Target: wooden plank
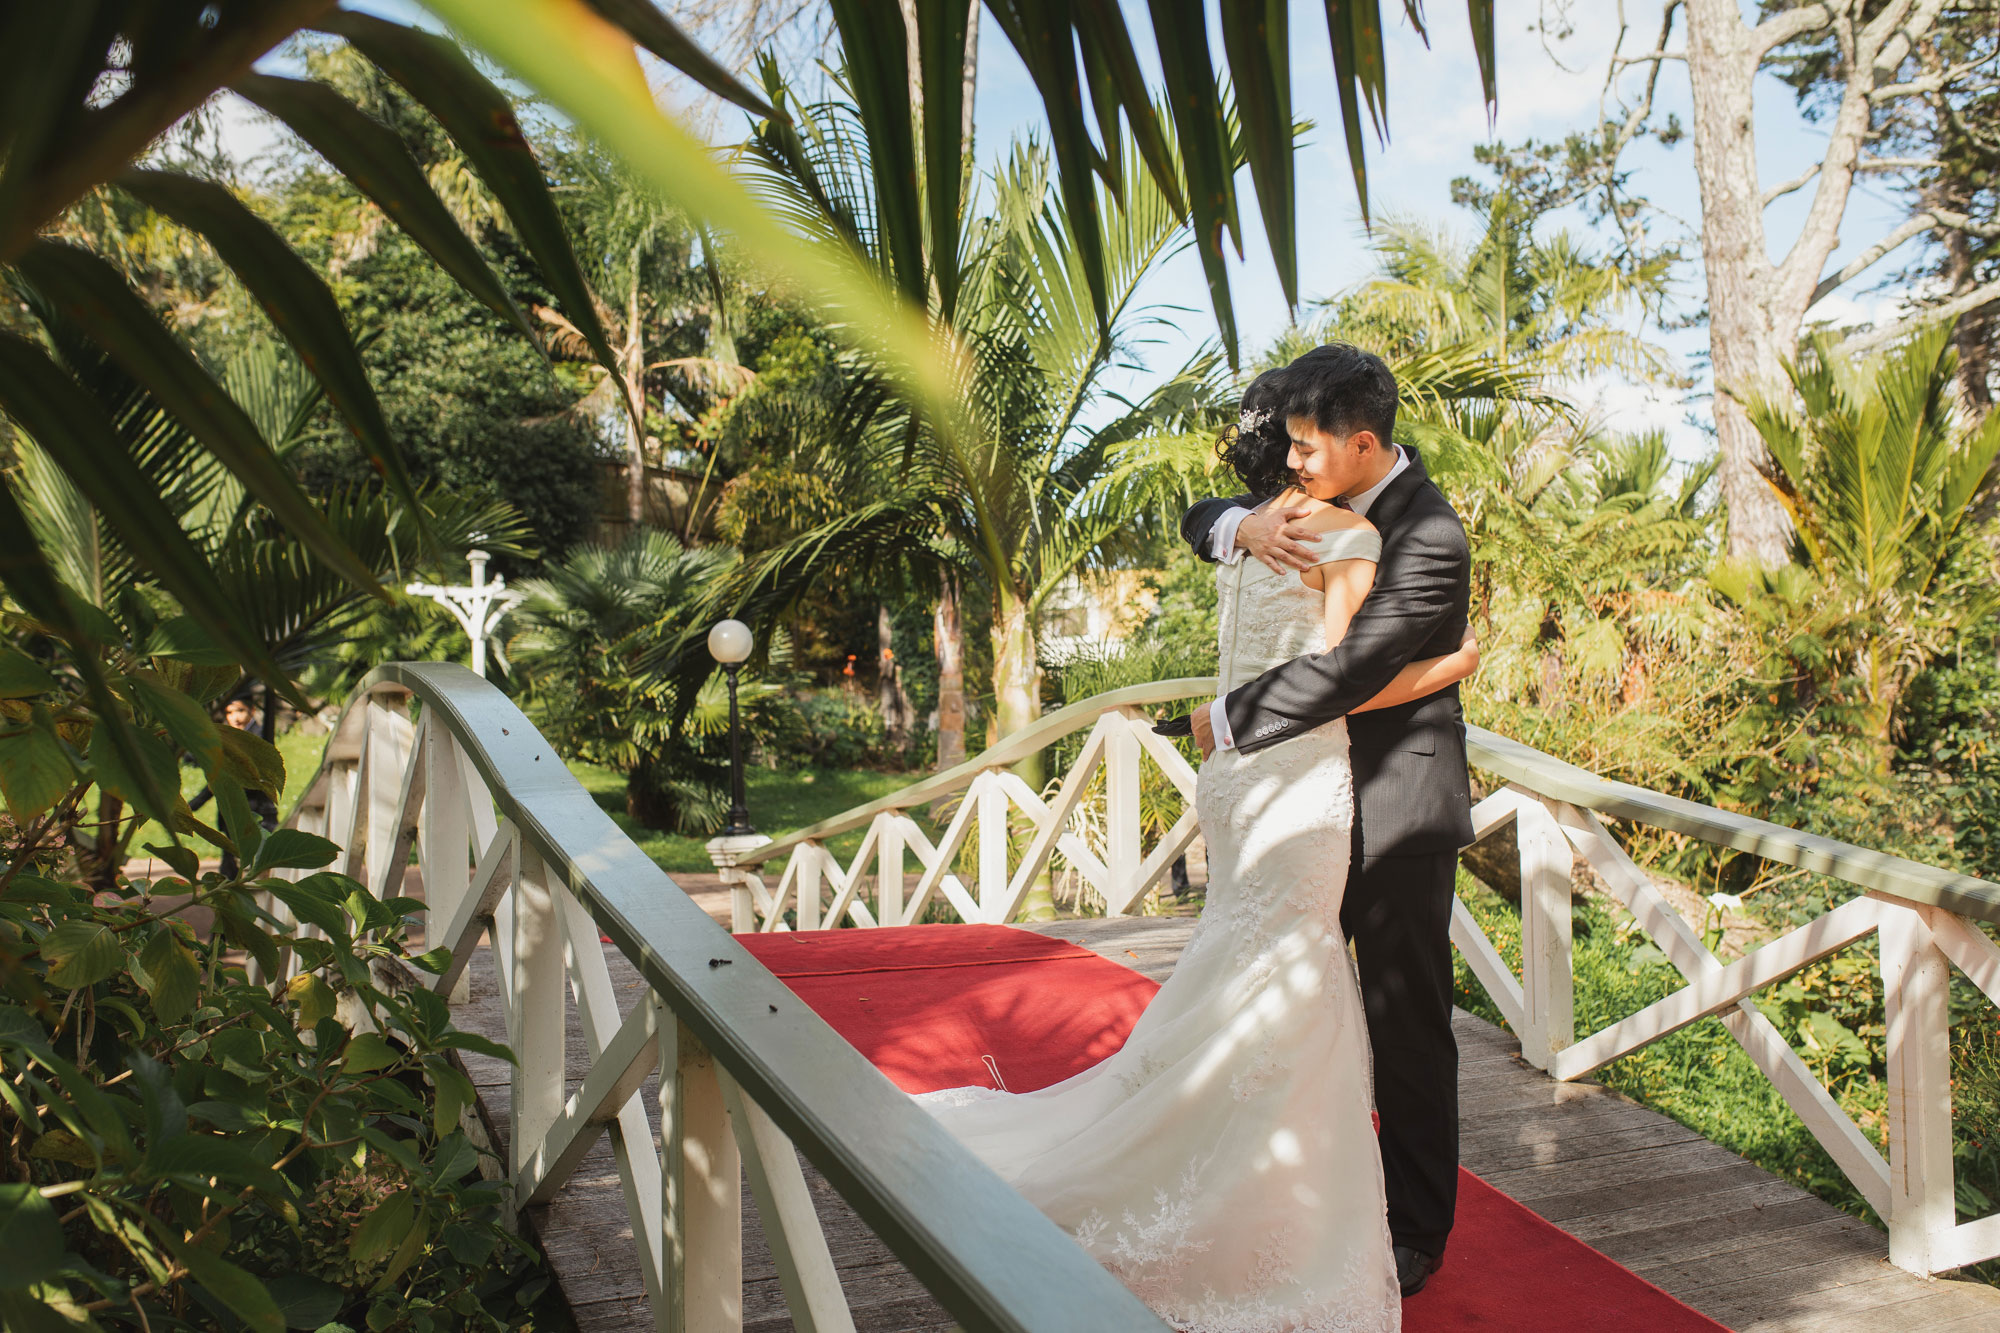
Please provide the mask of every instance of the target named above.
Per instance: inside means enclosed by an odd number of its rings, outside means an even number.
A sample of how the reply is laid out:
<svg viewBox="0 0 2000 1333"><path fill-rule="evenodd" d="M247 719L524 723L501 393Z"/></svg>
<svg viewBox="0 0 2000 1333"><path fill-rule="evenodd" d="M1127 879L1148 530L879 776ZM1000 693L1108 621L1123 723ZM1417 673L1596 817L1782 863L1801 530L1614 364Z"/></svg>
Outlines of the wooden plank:
<svg viewBox="0 0 2000 1333"><path fill-rule="evenodd" d="M2000 1291L1970 1284L1926 1282L1887 1265L1883 1233L1776 1179L1668 1118L1595 1084L1559 1084L1517 1060L1514 1037L1460 1012L1453 1028L1473 1077L1461 1085L1464 1164L1539 1213L1552 1217L1645 1278L1732 1328L1817 1333L1910 1327L1920 1317L1926 1330L2000 1328ZM638 1257L608 1144L599 1141L552 1204L530 1214L582 1333L642 1333L653 1328L638 1273ZM809 1165L803 1176L858 1331L945 1333L952 1321ZM1139 918L1063 920L1039 928L1157 977L1166 976L1195 925L1191 918ZM747 1186L743 1199L742 1319L745 1330L780 1333L793 1327ZM498 1035L489 952L481 949L471 970L471 1003L455 1012L461 1025ZM494 1061L474 1079L504 1136L507 1065ZM607 961L622 1009L629 1010L643 990L631 965L613 954ZM572 1015L567 1049L573 1069L587 1068L586 1047Z"/></svg>

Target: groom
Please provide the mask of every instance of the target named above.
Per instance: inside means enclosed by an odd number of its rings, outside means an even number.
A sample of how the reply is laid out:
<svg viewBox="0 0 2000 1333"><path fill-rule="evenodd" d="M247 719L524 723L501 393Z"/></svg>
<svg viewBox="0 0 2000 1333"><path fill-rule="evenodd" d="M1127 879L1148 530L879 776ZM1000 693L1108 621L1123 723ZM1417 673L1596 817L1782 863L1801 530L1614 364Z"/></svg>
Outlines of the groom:
<svg viewBox="0 0 2000 1333"><path fill-rule="evenodd" d="M1372 1050L1389 1223L1403 1295L1414 1295L1439 1265L1454 1217L1458 1163L1457 1052L1451 1026L1454 974L1449 937L1458 849L1472 842L1465 736L1457 685L1402 705L1347 716L1358 807L1341 926L1354 946ZM1307 352L1282 373L1290 435L1327 450L1338 460L1341 502L1370 520L1384 539L1376 580L1337 648L1274 667L1193 715L1192 726L1205 758L1216 747L1255 752L1340 717L1380 692L1408 662L1456 651L1467 626L1470 554L1462 523L1412 448L1392 443L1398 398L1396 379L1380 357L1338 342ZM1280 573L1311 565L1299 508L1250 513L1264 497L1246 495L1197 503L1183 519L1182 535L1208 561L1256 558Z"/></svg>

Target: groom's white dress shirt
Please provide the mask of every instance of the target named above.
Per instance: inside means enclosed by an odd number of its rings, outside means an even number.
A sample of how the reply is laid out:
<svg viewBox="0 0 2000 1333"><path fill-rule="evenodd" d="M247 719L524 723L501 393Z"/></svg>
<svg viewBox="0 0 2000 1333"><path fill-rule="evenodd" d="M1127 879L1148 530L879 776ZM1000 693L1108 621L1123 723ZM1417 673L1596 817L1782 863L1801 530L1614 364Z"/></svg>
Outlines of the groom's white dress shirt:
<svg viewBox="0 0 2000 1333"><path fill-rule="evenodd" d="M1211 529L1210 550L1215 559L1224 564L1231 564L1246 558L1247 552L1235 546L1235 537L1242 521L1254 511L1247 508L1235 508L1222 515ZM1347 507L1364 517L1389 484L1410 466L1410 455L1397 443L1397 458L1388 473L1375 485L1346 499ZM1233 734L1230 730L1223 697L1219 696L1210 705L1213 736L1217 750L1234 748Z"/></svg>

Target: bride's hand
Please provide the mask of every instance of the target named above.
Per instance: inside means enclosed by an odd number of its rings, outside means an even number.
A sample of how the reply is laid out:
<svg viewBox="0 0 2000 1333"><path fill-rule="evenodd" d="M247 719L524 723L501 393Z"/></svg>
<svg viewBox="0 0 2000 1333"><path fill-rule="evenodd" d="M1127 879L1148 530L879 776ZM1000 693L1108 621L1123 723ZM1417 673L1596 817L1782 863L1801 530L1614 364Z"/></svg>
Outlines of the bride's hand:
<svg viewBox="0 0 2000 1333"><path fill-rule="evenodd" d="M1480 661L1480 650L1476 632L1469 624L1462 638L1458 653L1468 658L1473 669L1476 670Z"/></svg>

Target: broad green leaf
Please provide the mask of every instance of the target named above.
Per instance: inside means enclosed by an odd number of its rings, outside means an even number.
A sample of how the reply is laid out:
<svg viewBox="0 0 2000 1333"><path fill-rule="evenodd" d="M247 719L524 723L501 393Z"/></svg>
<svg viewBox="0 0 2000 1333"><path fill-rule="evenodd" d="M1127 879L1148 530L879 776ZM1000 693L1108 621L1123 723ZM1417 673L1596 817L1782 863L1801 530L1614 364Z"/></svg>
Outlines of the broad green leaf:
<svg viewBox="0 0 2000 1333"><path fill-rule="evenodd" d="M186 1267L193 1279L241 1319L255 1333L283 1333L285 1322L281 1311L262 1281L243 1269L202 1249L170 1240L169 1245L177 1261Z"/></svg>
<svg viewBox="0 0 2000 1333"><path fill-rule="evenodd" d="M437 1045L444 1049L463 1049L513 1064L517 1062L513 1052L506 1046L478 1034L461 1030L452 1030L441 1035L437 1040Z"/></svg>
<svg viewBox="0 0 2000 1333"><path fill-rule="evenodd" d="M252 873L258 877L271 870L285 868L316 870L332 863L340 854L340 848L328 839L293 828L279 828L268 835L259 851Z"/></svg>
<svg viewBox="0 0 2000 1333"><path fill-rule="evenodd" d="M283 757L274 745L252 732L228 727L221 729L224 752L222 770L248 788L263 791L275 801L283 796L286 784L286 771Z"/></svg>
<svg viewBox="0 0 2000 1333"><path fill-rule="evenodd" d="M319 1330L335 1317L347 1302L346 1292L316 1277L300 1273L284 1273L269 1278L266 1283L269 1293L279 1309L287 1328L298 1330Z"/></svg>
<svg viewBox="0 0 2000 1333"><path fill-rule="evenodd" d="M192 850L184 846L148 843L144 850L164 861L178 874L191 882L199 878L200 871L198 855Z"/></svg>
<svg viewBox="0 0 2000 1333"><path fill-rule="evenodd" d="M359 1264L368 1265L403 1242L414 1220L415 1208L412 1192L406 1188L397 1191L362 1219L349 1243L349 1257Z"/></svg>
<svg viewBox="0 0 2000 1333"><path fill-rule="evenodd" d="M116 184L149 206L206 239L244 285L323 388L368 455L413 513L422 514L402 456L390 432L380 404L333 294L318 274L266 223L223 186L180 173L135 168L118 176ZM318 551L313 529L298 534Z"/></svg>
<svg viewBox="0 0 2000 1333"><path fill-rule="evenodd" d="M421 954L411 955L406 958L413 966L435 975L441 975L450 964L452 956L449 947L440 945Z"/></svg>
<svg viewBox="0 0 2000 1333"><path fill-rule="evenodd" d="M428 1204L418 1208L383 1273L370 1290L386 1291L418 1258L429 1235L431 1210Z"/></svg>
<svg viewBox="0 0 2000 1333"><path fill-rule="evenodd" d="M0 1288L21 1288L46 1279L50 1271L61 1264L65 1246L55 1210L31 1183L0 1183Z"/></svg>
<svg viewBox="0 0 2000 1333"><path fill-rule="evenodd" d="M283 678L264 645L244 627L251 624L215 580L206 558L159 499L98 404L37 346L10 334L0 334L0 406L27 430L107 521L115 524L136 557L225 645L258 674L275 682ZM177 399L200 397L193 382L214 383L141 305L136 316L144 325L109 316L98 321L121 331L146 371L128 365L134 375L156 389L149 375L178 386L156 396L172 408ZM74 248L45 242L37 247L37 255ZM43 266L44 275L68 269L68 262ZM138 301L120 283L116 289L136 305ZM175 369L171 358L184 360L185 368ZM85 255L90 264L102 266L102 261ZM157 335L168 357L150 335ZM218 385L213 393L227 398Z"/></svg>
<svg viewBox="0 0 2000 1333"><path fill-rule="evenodd" d="M849 84L868 139L870 168L874 179L877 229L891 276L910 302L924 301L927 276L924 260L923 196L921 192L909 86L906 31L901 8L865 0L830 0L849 65Z"/></svg>
<svg viewBox="0 0 2000 1333"><path fill-rule="evenodd" d="M154 792L178 792L178 766L171 750L157 737L140 729L128 729L134 754L128 755L116 744L118 732L101 717L92 730L88 752L92 775L99 785L164 823L170 816L171 805L155 802Z"/></svg>
<svg viewBox="0 0 2000 1333"><path fill-rule="evenodd" d="M1288 0L1239 0L1220 6L1218 12L1242 129L1241 134L1267 236L1289 310L1295 310L1298 302L1294 164L1295 158L1288 41Z"/></svg>
<svg viewBox="0 0 2000 1333"><path fill-rule="evenodd" d="M433 1119L434 1129L442 1141L459 1130L462 1113L473 1104L476 1095L471 1081L444 1057L428 1059L425 1063L435 1089ZM440 1182L455 1177L455 1173L448 1176L446 1167L442 1163L437 1174Z"/></svg>
<svg viewBox="0 0 2000 1333"><path fill-rule="evenodd" d="M223 762L223 744L219 728L204 708L186 695L167 686L153 672L141 670L127 673L125 683L135 699L204 772L212 774Z"/></svg>
<svg viewBox="0 0 2000 1333"><path fill-rule="evenodd" d="M774 115L773 109L674 24L651 0L588 0L600 14L626 31L639 45L706 88L756 115Z"/></svg>
<svg viewBox="0 0 2000 1333"><path fill-rule="evenodd" d="M336 997L331 987L316 973L300 973L287 986L288 997L298 1006L300 1027L310 1030L322 1019L333 1015L337 1007Z"/></svg>
<svg viewBox="0 0 2000 1333"><path fill-rule="evenodd" d="M440 1239L444 1246L459 1263L471 1268L481 1268L490 1260L497 1241L491 1233L463 1222L451 1222L443 1228Z"/></svg>
<svg viewBox="0 0 2000 1333"><path fill-rule="evenodd" d="M315 82L254 73L232 82L231 89L280 119L376 204L470 294L518 328L539 348L537 333L475 245L454 220L399 137L329 87Z"/></svg>
<svg viewBox="0 0 2000 1333"><path fill-rule="evenodd" d="M34 721L0 732L0 796L13 820L22 824L37 817L63 797L75 782L75 772L65 749L50 727Z"/></svg>
<svg viewBox="0 0 2000 1333"><path fill-rule="evenodd" d="M401 1059L401 1054L379 1033L370 1032L356 1035L349 1043L343 1059L344 1071L349 1074L362 1074L392 1065Z"/></svg>
<svg viewBox="0 0 2000 1333"><path fill-rule="evenodd" d="M285 1177L258 1158L255 1140L249 1136L185 1133L152 1146L145 1163L162 1177L214 1178L230 1186L253 1187L281 1198L289 1192Z"/></svg>
<svg viewBox="0 0 2000 1333"><path fill-rule="evenodd" d="M565 224L547 184L547 178L517 120L511 100L473 65L458 44L445 37L359 13L341 12L329 19L327 28L343 36L435 117L503 208L563 310L582 333L602 366L619 374L616 356L598 318L597 305L579 268ZM673 25L647 0L642 0L633 8L671 29Z"/></svg>
<svg viewBox="0 0 2000 1333"><path fill-rule="evenodd" d="M333 898L319 888L306 882L290 883L274 879L268 887L273 896L288 908L296 919L319 928L335 938L345 940L349 934L348 919L339 899Z"/></svg>
<svg viewBox="0 0 2000 1333"><path fill-rule="evenodd" d="M117 935L99 921L65 921L50 931L41 942L41 955L50 965L47 977L49 984L67 989L89 986L110 976L124 965L126 955Z"/></svg>
<svg viewBox="0 0 2000 1333"><path fill-rule="evenodd" d="M1169 100L1172 107L1193 218L1196 248L1201 260L1222 341L1235 364L1238 342L1224 249L1225 234L1233 239L1240 258L1242 232L1236 210L1230 138L1212 65L1204 0L1148 0ZM1071 173L1067 163L1062 163L1065 177Z"/></svg>
<svg viewBox="0 0 2000 1333"><path fill-rule="evenodd" d="M94 1171L98 1163L97 1156L83 1140L66 1130L54 1129L36 1138L28 1153L30 1159L58 1161ZM0 1247L5 1245L5 1236L0 1234Z"/></svg>
<svg viewBox="0 0 2000 1333"><path fill-rule="evenodd" d="M160 929L140 952L139 959L149 983L146 987L156 1016L163 1025L177 1023L191 1010L198 993L199 969L193 957L171 929Z"/></svg>
<svg viewBox="0 0 2000 1333"><path fill-rule="evenodd" d="M160 621L140 646L141 655L152 658L170 658L202 666L236 666L236 660L219 647L198 621L188 616L176 616Z"/></svg>
<svg viewBox="0 0 2000 1333"><path fill-rule="evenodd" d="M30 1295L26 1288L16 1289L0 1288L0 1325L10 1333L79 1333L79 1325L60 1315L52 1305L38 1296Z"/></svg>
<svg viewBox="0 0 2000 1333"><path fill-rule="evenodd" d="M10 645L0 644L0 700L31 697L55 689L58 683L55 676L28 656Z"/></svg>
<svg viewBox="0 0 2000 1333"><path fill-rule="evenodd" d="M915 0L920 87L924 89L921 136L929 272L937 287L941 316L948 323L956 307L960 275L960 222L966 178L963 167L965 86L963 74L970 7L955 0ZM1116 106L1110 108L1115 125Z"/></svg>

